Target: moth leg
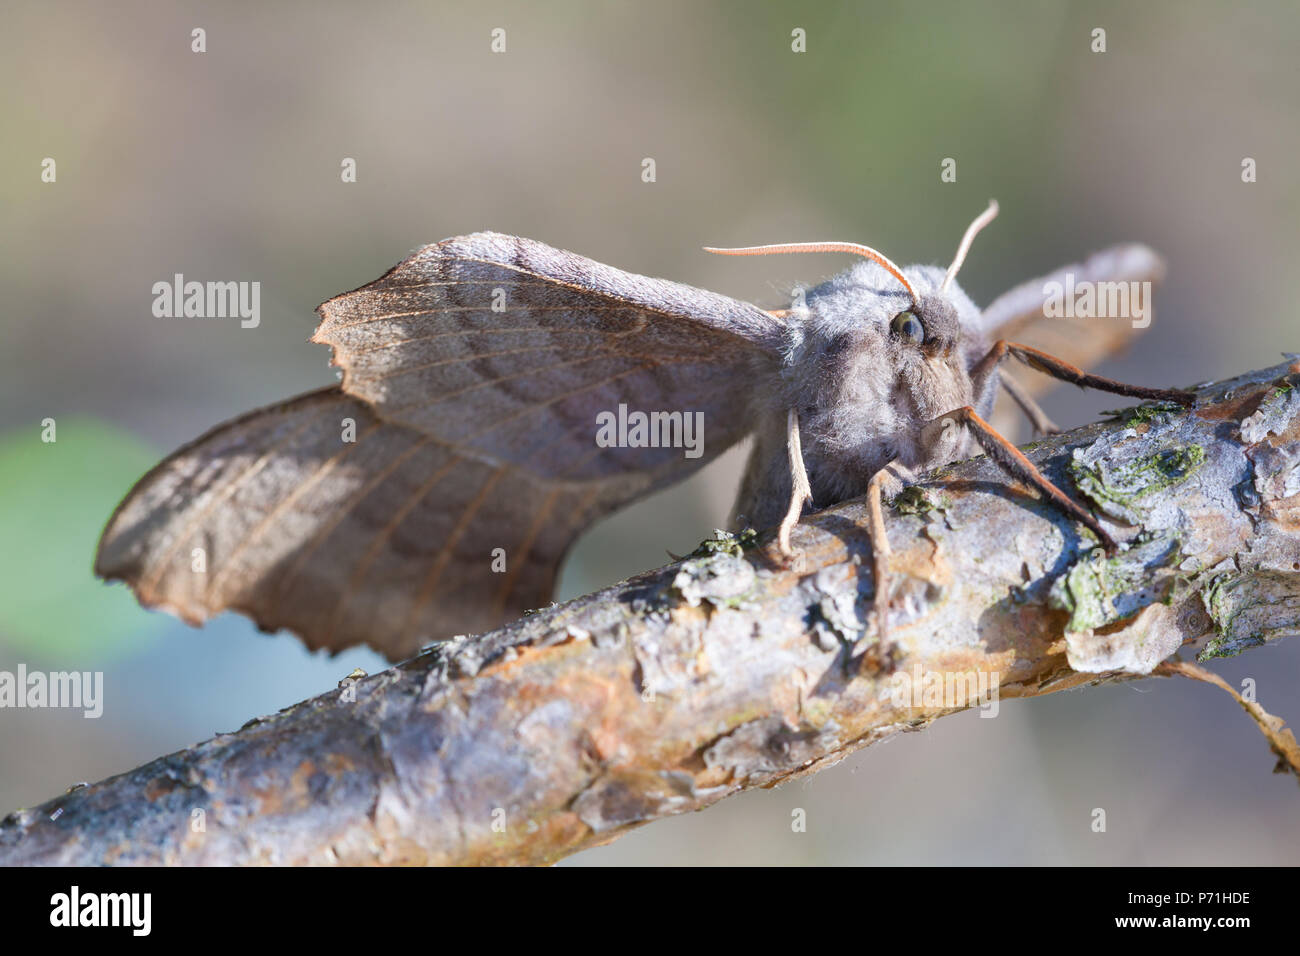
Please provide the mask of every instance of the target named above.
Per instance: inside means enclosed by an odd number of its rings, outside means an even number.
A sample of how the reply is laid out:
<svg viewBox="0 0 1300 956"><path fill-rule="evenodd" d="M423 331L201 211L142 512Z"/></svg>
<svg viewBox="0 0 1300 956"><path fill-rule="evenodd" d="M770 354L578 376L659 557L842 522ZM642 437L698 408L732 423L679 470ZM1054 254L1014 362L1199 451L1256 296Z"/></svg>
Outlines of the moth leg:
<svg viewBox="0 0 1300 956"><path fill-rule="evenodd" d="M936 435L951 423L967 428L989 457L1011 476L1039 490L1049 501L1063 512L1091 529L1109 553L1117 548L1116 543L1091 513L1076 503L1041 473L1027 457L979 416L971 406L964 406L928 422L922 429L922 441L928 444Z"/></svg>
<svg viewBox="0 0 1300 956"><path fill-rule="evenodd" d="M1056 378L1079 386L1147 400L1171 401L1187 406L1194 404L1195 394L1184 390L1151 388L1123 383L1086 372L1061 359L1033 347L1000 339L972 369L971 376L974 394L980 395L999 364L1009 355L1028 366Z"/></svg>
<svg viewBox="0 0 1300 956"><path fill-rule="evenodd" d="M868 484L867 495L872 553L874 590L873 613L876 618L878 635L882 646L887 640L887 614L891 600L892 592L888 567L892 553L883 516L883 498L886 485L901 485L890 471L892 462L873 474Z"/></svg>
<svg viewBox="0 0 1300 956"><path fill-rule="evenodd" d="M1008 393L1031 423L1036 433L1046 435L1059 433L1061 430L1043 410L1025 388L1008 374L1004 372L999 376L1001 386Z"/></svg>
<svg viewBox="0 0 1300 956"><path fill-rule="evenodd" d="M787 447L791 477L791 498L787 512L779 527L778 536L778 548L783 558L789 561L796 557L796 552L791 546L790 535L801 515L804 504L812 501L811 489L804 463L801 446L798 415L796 409L792 408L788 411L787 426Z"/></svg>

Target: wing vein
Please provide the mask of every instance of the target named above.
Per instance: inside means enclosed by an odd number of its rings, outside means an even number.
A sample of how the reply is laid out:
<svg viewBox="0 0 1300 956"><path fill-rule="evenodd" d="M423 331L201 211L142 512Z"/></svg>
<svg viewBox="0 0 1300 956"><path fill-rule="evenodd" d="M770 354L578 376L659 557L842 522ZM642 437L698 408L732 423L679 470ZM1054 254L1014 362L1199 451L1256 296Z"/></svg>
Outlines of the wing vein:
<svg viewBox="0 0 1300 956"><path fill-rule="evenodd" d="M503 315L515 311L538 312L575 312L574 305L545 306L541 305L515 305L499 311L493 309L490 304L478 305L458 305L430 306L414 310L372 315L354 322L333 324L329 332L340 331L390 319L470 312L490 312ZM655 310L632 303L622 303L615 305L597 305L583 306L576 311L599 313L604 313L620 311L651 312L670 318L680 318L670 313L660 313Z"/></svg>
<svg viewBox="0 0 1300 956"><path fill-rule="evenodd" d="M215 491L211 500L192 518L186 522L180 533L153 560L141 575L141 593L153 591L166 571L167 563L182 546L189 536L217 507L227 501L243 484L262 470L275 456L278 452L291 443L316 421L316 416L308 416L307 420L274 443L250 465L246 466L238 475L231 477L220 491Z"/></svg>
<svg viewBox="0 0 1300 956"><path fill-rule="evenodd" d="M544 333L548 335L580 335L590 337L596 335L612 338L624 337L643 330L645 324L613 332L600 332L586 328L574 329L558 328L553 326L537 325L500 328L494 327L465 328L403 338L398 338L365 348L350 350L349 355L356 355L389 349L413 343L443 338L479 335L522 334L533 332Z"/></svg>
<svg viewBox="0 0 1300 956"><path fill-rule="evenodd" d="M494 602L492 610L494 615L499 617L503 614L516 582L530 555L535 542L561 493L559 487L550 491L538 510L537 515L526 530L523 538L517 548L518 556L510 556L511 569L507 573L506 578Z"/></svg>
<svg viewBox="0 0 1300 956"><path fill-rule="evenodd" d="M440 367L469 364L480 360L491 359L514 355L553 351L565 348L561 344L548 346L536 346L512 350L454 357L418 365L404 367L391 372L364 376L367 382L387 381L411 373ZM620 355L624 353L608 349L586 354L583 360L588 360L608 355ZM560 366L550 366L534 371L544 371ZM493 383L500 382L504 379L492 379Z"/></svg>
<svg viewBox="0 0 1300 956"><path fill-rule="evenodd" d="M415 442L369 479L353 493L331 521L321 527L303 547L277 587L277 597L283 596L287 591L289 583L294 580L308 559L333 532L371 492L421 449L434 442L432 436L422 436Z"/></svg>
<svg viewBox="0 0 1300 956"><path fill-rule="evenodd" d="M343 448L317 467L311 476L296 487L289 495L277 502L268 512L244 537L225 559L222 569L212 578L208 596L221 594L221 587L239 555L261 536L278 515L282 514L307 492L318 485L338 463L354 451L364 438L384 426L376 424L367 428L354 442L345 444Z"/></svg>
<svg viewBox="0 0 1300 956"><path fill-rule="evenodd" d="M332 641L333 635L359 583L369 570L384 544L409 513L424 499L449 471L464 459L454 455L451 460L439 468L416 489L392 516L382 529L373 536L364 554L354 567L335 604L335 610L331 616L330 627L325 639L327 646Z"/></svg>
<svg viewBox="0 0 1300 956"><path fill-rule="evenodd" d="M494 487L506 473L512 469L508 466L501 466L483 484L478 493L465 510L444 542L423 585L412 604L403 629L409 632L418 618L419 613L432 596L453 550L473 518L479 511Z"/></svg>

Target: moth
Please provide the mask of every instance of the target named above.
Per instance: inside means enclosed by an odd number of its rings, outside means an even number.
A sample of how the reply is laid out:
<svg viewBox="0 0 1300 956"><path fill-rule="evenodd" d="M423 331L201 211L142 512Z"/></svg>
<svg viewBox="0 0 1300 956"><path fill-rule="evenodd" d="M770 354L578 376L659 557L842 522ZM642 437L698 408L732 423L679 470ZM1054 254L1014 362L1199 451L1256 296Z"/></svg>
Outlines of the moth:
<svg viewBox="0 0 1300 956"><path fill-rule="evenodd" d="M291 629L313 648L340 649L363 642L395 660L438 638L486 630L550 600L560 563L576 537L601 516L687 476L747 436L754 439L734 513L754 528L776 528L777 559L798 560L791 533L803 513L868 494L878 593L886 580L889 553L881 500L927 470L982 450L1113 548L1107 532L986 422L1001 387L1041 431L1052 427L1028 388L1004 374L1007 357L1067 381L1132 397L1191 403L1190 392L1128 385L1098 377L1029 343L1053 339L1084 366L1117 349L1130 335L1127 324L1043 319L1046 284L1069 273L1074 283L1158 280L1162 261L1144 245L1121 245L1013 289L981 311L954 281L975 236L997 213L995 202L967 228L950 267L899 267L872 248L840 241L712 250L741 255L843 251L862 261L797 296L791 308L770 311L701 289L629 273L528 239L486 232L457 237L423 247L377 280L322 303L313 342L331 345L342 381L218 426L171 455L141 478L112 515L99 544L96 573L127 582L144 605L161 607L196 625L226 608L245 613L264 630ZM670 446L609 447L595 440L598 415L620 408L703 413L704 454L691 457Z"/></svg>

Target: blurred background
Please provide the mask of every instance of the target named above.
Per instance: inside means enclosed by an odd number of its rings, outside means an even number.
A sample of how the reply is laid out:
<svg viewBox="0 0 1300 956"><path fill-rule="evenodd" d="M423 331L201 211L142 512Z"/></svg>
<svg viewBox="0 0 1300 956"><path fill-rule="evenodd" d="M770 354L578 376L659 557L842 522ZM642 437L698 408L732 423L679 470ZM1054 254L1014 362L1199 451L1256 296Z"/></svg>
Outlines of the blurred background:
<svg viewBox="0 0 1300 956"><path fill-rule="evenodd" d="M199 631L137 606L125 587L91 578L94 543L114 504L154 461L222 419L334 381L327 348L307 344L320 300L372 280L421 244L484 228L528 236L640 273L671 278L778 308L793 283L814 281L848 265L840 256L723 260L699 248L824 238L868 242L898 261L947 263L967 222L997 196L1003 214L977 242L960 279L977 302L1113 241L1142 239L1169 259L1149 332L1102 373L1140 383L1182 385L1274 363L1300 346L1291 276L1300 257L1299 8L1293 3L689 3L503 3L55 4L6 2L0 34L0 209L0 668L104 670L106 709L98 721L69 710L0 710L0 814L123 770L334 687L352 668L383 669L369 651L324 658L229 613ZM1267 744L1227 695L1201 684L1157 680L1005 704L994 721L966 713L856 755L810 779L653 825L569 863L1282 864L1300 860L1300 798L1293 778L1274 776ZM726 518L743 455L735 450L691 480L606 521L581 540L563 574L561 598L586 592L685 553ZM237 320L155 319L151 286L179 272L196 279L261 281L261 327L243 330ZM1253 676L1262 704L1299 725L1300 641L1282 642L1213 665L1232 684ZM1082 424L1116 398L1057 391L1044 404L1062 425ZM57 420L57 443L40 442L42 419ZM1092 808L1107 810L1108 832L1091 832ZM808 812L807 833L790 832L794 807ZM1242 183L1243 158L1257 160L1258 182ZM957 182L940 182L941 161L956 159ZM356 159L357 182L340 181L343 158ZM205 29L207 53L191 52L192 29ZM490 52L495 27L506 29L506 53ZM44 158L56 160L56 183L41 182ZM806 53L791 51L793 29L806 30ZM657 182L641 181L645 157L655 159ZM1106 30L1106 53L1091 52L1096 27Z"/></svg>

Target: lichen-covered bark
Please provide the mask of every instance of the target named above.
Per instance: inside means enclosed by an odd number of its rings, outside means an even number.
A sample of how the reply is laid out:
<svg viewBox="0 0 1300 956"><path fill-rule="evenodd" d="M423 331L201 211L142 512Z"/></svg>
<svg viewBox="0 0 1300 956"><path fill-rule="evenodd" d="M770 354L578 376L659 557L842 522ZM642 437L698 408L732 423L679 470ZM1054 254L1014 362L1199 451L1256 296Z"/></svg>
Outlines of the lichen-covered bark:
<svg viewBox="0 0 1300 956"><path fill-rule="evenodd" d="M882 642L875 610L865 504L852 501L804 520L794 537L805 552L802 568L778 568L769 542L718 536L686 560L567 604L539 611L498 632L443 644L408 662L127 773L13 814L0 824L0 863L130 864L543 863L609 839L660 816L698 809L746 788L769 785L831 765L858 748L967 706L987 691L1004 700L1100 681L1189 672L1169 656L1196 641L1201 659L1231 654L1300 628L1300 365L1283 365L1203 388L1192 412L1147 406L1031 446L1027 453L1051 478L1094 507L1127 548L1108 558L1082 529L1003 477L983 458L951 466L901 495L887 513L896 588ZM1294 738L1275 725L1269 738L1280 757L1295 761Z"/></svg>

